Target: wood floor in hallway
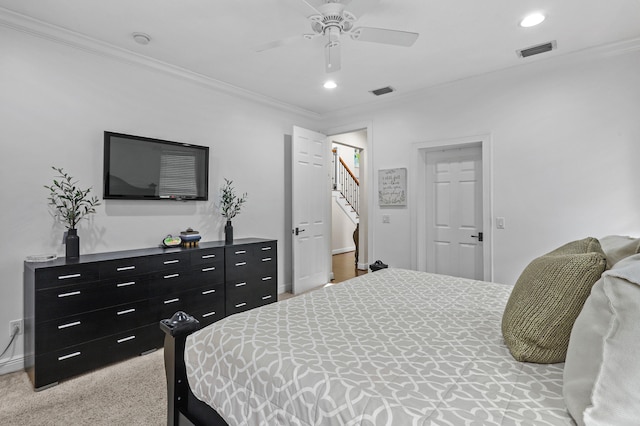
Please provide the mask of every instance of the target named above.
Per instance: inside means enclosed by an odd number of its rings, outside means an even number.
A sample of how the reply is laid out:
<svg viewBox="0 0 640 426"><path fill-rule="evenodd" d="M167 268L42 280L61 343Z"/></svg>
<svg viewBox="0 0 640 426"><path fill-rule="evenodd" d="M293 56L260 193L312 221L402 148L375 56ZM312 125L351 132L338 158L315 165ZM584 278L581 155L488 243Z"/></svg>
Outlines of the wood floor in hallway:
<svg viewBox="0 0 640 426"><path fill-rule="evenodd" d="M334 275L333 283L338 283L360 275L366 274L368 270L358 270L355 266L355 251L345 252L347 253L337 254L332 256L332 267Z"/></svg>
<svg viewBox="0 0 640 426"><path fill-rule="evenodd" d="M355 251L334 255L332 257L332 269L334 274L334 278L331 282L331 284L339 283L347 280L367 273L367 270L358 270L355 266ZM287 292L278 295L278 301L285 300L295 296L291 293ZM321 286L317 288L323 287Z"/></svg>

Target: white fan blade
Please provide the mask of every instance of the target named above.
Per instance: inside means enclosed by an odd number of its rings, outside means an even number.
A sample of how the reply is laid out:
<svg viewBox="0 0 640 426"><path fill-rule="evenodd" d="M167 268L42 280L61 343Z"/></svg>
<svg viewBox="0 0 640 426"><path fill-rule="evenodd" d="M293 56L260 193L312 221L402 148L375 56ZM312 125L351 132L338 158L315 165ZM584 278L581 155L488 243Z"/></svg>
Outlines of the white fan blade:
<svg viewBox="0 0 640 426"><path fill-rule="evenodd" d="M418 33L367 27L359 27L354 29L350 32L351 38L355 40L403 46L407 47L412 46L417 39L419 35Z"/></svg>
<svg viewBox="0 0 640 426"><path fill-rule="evenodd" d="M340 46L339 42L329 42L325 47L325 58L326 72L329 73L338 71L341 67L341 63Z"/></svg>
<svg viewBox="0 0 640 426"><path fill-rule="evenodd" d="M312 5L309 1L305 0L300 0L303 2L313 10L314 10L316 14L318 14L322 15L322 11L321 13L316 6Z"/></svg>
<svg viewBox="0 0 640 426"><path fill-rule="evenodd" d="M273 41L253 47L252 50L256 52L260 52L271 49L291 44L299 40L302 40L306 37L303 35L298 35L290 37L283 39Z"/></svg>

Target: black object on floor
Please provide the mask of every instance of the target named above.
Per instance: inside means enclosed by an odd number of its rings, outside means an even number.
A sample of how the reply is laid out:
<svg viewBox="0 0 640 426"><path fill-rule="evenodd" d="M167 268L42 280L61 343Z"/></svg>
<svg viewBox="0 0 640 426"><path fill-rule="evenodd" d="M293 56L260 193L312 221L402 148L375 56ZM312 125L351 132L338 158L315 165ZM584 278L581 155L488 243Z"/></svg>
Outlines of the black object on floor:
<svg viewBox="0 0 640 426"><path fill-rule="evenodd" d="M373 272L377 271L381 269L388 268L388 265L379 260L377 260L369 266L372 272Z"/></svg>

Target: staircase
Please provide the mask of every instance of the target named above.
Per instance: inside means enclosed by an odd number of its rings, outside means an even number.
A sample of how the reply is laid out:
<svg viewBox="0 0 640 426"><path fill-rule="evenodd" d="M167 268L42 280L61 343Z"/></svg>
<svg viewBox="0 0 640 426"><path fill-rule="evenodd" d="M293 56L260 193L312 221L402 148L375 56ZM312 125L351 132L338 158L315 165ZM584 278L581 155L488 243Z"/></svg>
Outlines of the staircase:
<svg viewBox="0 0 640 426"><path fill-rule="evenodd" d="M358 214L347 200L342 194L339 190L333 190L332 195L338 205L341 209L349 218L356 226L359 222L359 218Z"/></svg>
<svg viewBox="0 0 640 426"><path fill-rule="evenodd" d="M336 202L356 226L359 222L359 182L342 158L337 155L337 150L333 149L334 161L333 186L332 194Z"/></svg>

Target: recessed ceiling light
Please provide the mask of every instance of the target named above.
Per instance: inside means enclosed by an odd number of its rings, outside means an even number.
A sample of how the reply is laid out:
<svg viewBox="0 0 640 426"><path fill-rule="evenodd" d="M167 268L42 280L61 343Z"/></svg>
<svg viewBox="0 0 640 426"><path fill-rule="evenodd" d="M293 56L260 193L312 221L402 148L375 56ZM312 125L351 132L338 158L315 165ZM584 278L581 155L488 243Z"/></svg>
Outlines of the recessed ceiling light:
<svg viewBox="0 0 640 426"><path fill-rule="evenodd" d="M522 27L530 27L535 26L539 24L545 20L545 16L541 13L532 13L524 18L520 23L521 28Z"/></svg>
<svg viewBox="0 0 640 426"><path fill-rule="evenodd" d="M330 80L324 83L323 87L327 89L334 89L338 86L337 85L334 81Z"/></svg>
<svg viewBox="0 0 640 426"><path fill-rule="evenodd" d="M147 45L150 41L151 40L150 36L144 33L141 33L137 32L132 34L133 39L139 44L143 45Z"/></svg>

